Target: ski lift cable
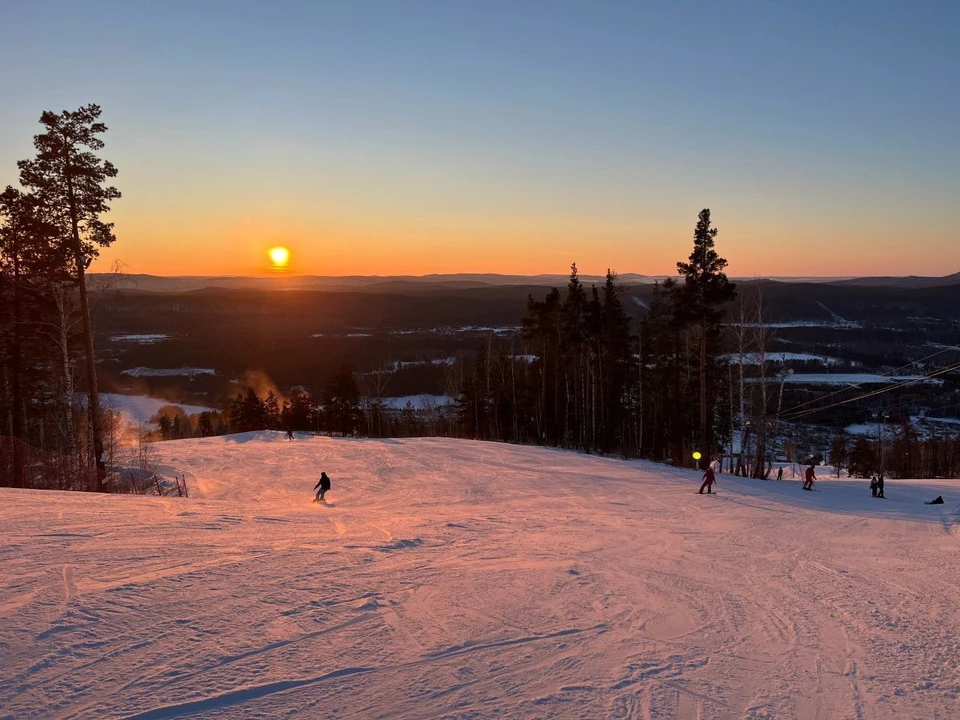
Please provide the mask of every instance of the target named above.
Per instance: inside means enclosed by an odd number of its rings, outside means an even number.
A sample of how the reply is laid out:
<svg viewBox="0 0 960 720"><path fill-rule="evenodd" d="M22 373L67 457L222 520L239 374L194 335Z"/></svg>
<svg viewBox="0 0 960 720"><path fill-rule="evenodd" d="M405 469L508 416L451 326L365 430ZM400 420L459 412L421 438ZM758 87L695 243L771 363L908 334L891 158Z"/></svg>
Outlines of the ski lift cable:
<svg viewBox="0 0 960 720"><path fill-rule="evenodd" d="M937 376L960 368L960 362L956 364L942 368L923 376L903 381L844 400L827 405L791 414L790 420L810 414L842 405L859 400L885 393L892 390L902 388Z"/></svg>
<svg viewBox="0 0 960 720"><path fill-rule="evenodd" d="M955 370L960 369L960 363L955 363L922 376L908 380L903 381L847 399L832 403L828 405L792 413L788 412L782 413L782 415L791 415L784 420L789 421L796 420L797 418L857 401L885 393L895 389L899 389Z"/></svg>
<svg viewBox="0 0 960 720"><path fill-rule="evenodd" d="M947 352L956 351L960 351L960 346L956 346L942 349L930 355L910 362L904 365L889 371L878 374L883 377L888 377L896 374L912 366L926 361ZM857 385L854 384L828 393L817 398L800 403L784 411L783 414L791 413L803 407L836 395L849 390Z"/></svg>
<svg viewBox="0 0 960 720"><path fill-rule="evenodd" d="M911 399L883 405L883 406L871 409L867 409L847 408L841 411L845 413L844 417L849 416L852 420L866 413L870 413L885 412L917 403L923 401L916 399ZM937 407L932 409L937 411L951 409L956 407L960 407L960 403L954 403ZM938 418L926 418L929 420L935 420ZM790 422L788 419L782 422Z"/></svg>

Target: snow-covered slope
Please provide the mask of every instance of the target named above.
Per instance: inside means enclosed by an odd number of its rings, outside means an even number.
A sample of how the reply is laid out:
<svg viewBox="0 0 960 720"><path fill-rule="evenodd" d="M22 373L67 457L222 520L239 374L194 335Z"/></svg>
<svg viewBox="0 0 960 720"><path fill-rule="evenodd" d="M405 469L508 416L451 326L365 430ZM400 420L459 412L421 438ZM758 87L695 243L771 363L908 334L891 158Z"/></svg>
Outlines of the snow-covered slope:
<svg viewBox="0 0 960 720"><path fill-rule="evenodd" d="M960 485L954 481L887 482L888 501L872 499L864 483L822 479L817 493L802 492L797 482L764 482L720 476L717 496L698 496L696 474L646 463L617 461L552 450L453 440L282 439L280 434L254 434L158 444L163 471L187 473L190 499L0 490L0 718L485 718L503 717L770 718L960 718ZM320 469L333 478L327 505L309 503ZM946 505L923 505L939 493Z"/></svg>

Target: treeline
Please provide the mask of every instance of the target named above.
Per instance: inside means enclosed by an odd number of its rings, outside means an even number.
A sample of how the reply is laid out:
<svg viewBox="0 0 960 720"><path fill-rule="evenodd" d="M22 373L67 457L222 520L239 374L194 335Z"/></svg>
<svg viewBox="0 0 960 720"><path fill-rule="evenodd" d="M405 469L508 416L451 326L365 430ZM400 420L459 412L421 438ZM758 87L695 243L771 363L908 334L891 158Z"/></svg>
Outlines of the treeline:
<svg viewBox="0 0 960 720"><path fill-rule="evenodd" d="M909 416L904 416L892 432L892 439L859 436L854 439L842 434L836 435L831 446L830 461L837 469L838 473L845 470L850 477L868 478L883 473L886 477L901 478L951 478L960 477L960 437L944 433L925 438L921 437L911 422Z"/></svg>
<svg viewBox="0 0 960 720"><path fill-rule="evenodd" d="M180 407L173 405L162 407L152 420L158 428L148 434L148 439L170 440L264 430L322 433L345 436L390 437L452 436L458 434L455 414L450 414L445 407L414 407L409 401L404 408L394 408L384 396L389 373L383 370L358 376L348 365L342 365L340 369L330 374L318 392L311 393L302 388L293 388L285 399L272 389L261 395L252 388L237 394L225 411L207 411L188 416Z"/></svg>
<svg viewBox="0 0 960 720"><path fill-rule="evenodd" d="M677 464L691 464L695 451L702 465L721 452L731 434L730 405L724 401L728 379L722 354L724 306L736 297L736 289L723 272L728 262L715 251L716 228L712 228L709 209L700 212L688 262L677 262L678 277L657 285L649 309L636 325L622 305L615 275L609 270L603 287L584 287L574 264L564 293L552 288L542 300L529 296L521 346L491 340L479 350L474 361L453 366L448 379L449 392L457 398L458 426L464 435L481 439L543 444L585 451L673 460Z"/></svg>
<svg viewBox="0 0 960 720"><path fill-rule="evenodd" d="M0 434L14 439L0 458L0 474L7 485L22 486L27 473L23 448L33 448L65 458L57 486L106 490L109 459L99 401L91 322L91 292L84 274L100 250L114 241L113 225L101 219L121 193L107 183L118 174L113 165L96 154L105 146L101 137L108 128L99 120L100 108L91 104L75 111L44 112L39 119L43 130L34 137L35 156L18 162L19 188L8 184L0 195L0 428ZM83 391L86 401L78 402L76 393Z"/></svg>

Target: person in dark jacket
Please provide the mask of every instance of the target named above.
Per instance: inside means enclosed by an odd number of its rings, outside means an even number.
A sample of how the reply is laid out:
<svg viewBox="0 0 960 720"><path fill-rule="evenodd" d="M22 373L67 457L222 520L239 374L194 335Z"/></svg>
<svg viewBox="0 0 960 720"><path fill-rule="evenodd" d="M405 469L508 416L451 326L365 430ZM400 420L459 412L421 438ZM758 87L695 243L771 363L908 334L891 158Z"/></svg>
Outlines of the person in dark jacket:
<svg viewBox="0 0 960 720"><path fill-rule="evenodd" d="M777 482L782 481L783 473L783 467L779 467L777 473Z"/></svg>
<svg viewBox="0 0 960 720"><path fill-rule="evenodd" d="M884 490L884 478L883 473L879 473L877 480L877 486L878 484L877 491L878 489L877 497L885 499Z"/></svg>
<svg viewBox="0 0 960 720"><path fill-rule="evenodd" d="M712 467L707 467L707 468L703 476L703 482L699 491L699 494L703 494L704 488L706 488L708 494L712 494L712 486L715 481L715 475Z"/></svg>
<svg viewBox="0 0 960 720"><path fill-rule="evenodd" d="M317 491L315 501L323 501L325 493L330 490L331 486L330 480L326 473L322 471L320 479L314 489Z"/></svg>
<svg viewBox="0 0 960 720"><path fill-rule="evenodd" d="M871 480L870 487L873 497L878 497L878 484L877 475L873 475Z"/></svg>
<svg viewBox="0 0 960 720"><path fill-rule="evenodd" d="M812 465L807 468L805 475L805 480L803 484L802 488L806 490L813 490L813 486L816 478L814 470L813 465Z"/></svg>

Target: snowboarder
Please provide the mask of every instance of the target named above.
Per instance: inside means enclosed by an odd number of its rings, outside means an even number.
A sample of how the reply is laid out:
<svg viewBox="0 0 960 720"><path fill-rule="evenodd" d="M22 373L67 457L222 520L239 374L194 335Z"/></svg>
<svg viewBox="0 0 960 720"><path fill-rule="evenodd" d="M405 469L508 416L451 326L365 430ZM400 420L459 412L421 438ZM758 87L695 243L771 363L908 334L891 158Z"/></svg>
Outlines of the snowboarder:
<svg viewBox="0 0 960 720"><path fill-rule="evenodd" d="M331 483L329 478L325 472L321 472L321 477L314 489L317 491L315 501L323 501L325 493L331 489Z"/></svg>
<svg viewBox="0 0 960 720"><path fill-rule="evenodd" d="M291 441L295 439L294 434L292 428L288 427L286 430L287 438Z"/></svg>
<svg viewBox="0 0 960 720"><path fill-rule="evenodd" d="M703 482L698 494L703 494L704 488L706 488L708 494L712 494L712 484L716 481L714 472L712 468L708 466L703 476Z"/></svg>
<svg viewBox="0 0 960 720"><path fill-rule="evenodd" d="M812 491L814 482L816 478L814 470L813 465L810 465L807 469L805 473L805 480L803 484L802 489Z"/></svg>
<svg viewBox="0 0 960 720"><path fill-rule="evenodd" d="M782 481L783 473L783 468L782 466L778 468L777 476L777 480L778 482Z"/></svg>
<svg viewBox="0 0 960 720"><path fill-rule="evenodd" d="M878 475L877 482L877 497L880 498L885 499L884 490L884 477L882 472Z"/></svg>
<svg viewBox="0 0 960 720"><path fill-rule="evenodd" d="M875 475L871 478L870 488L872 492L872 496L876 498L878 495L878 483L877 476Z"/></svg>

